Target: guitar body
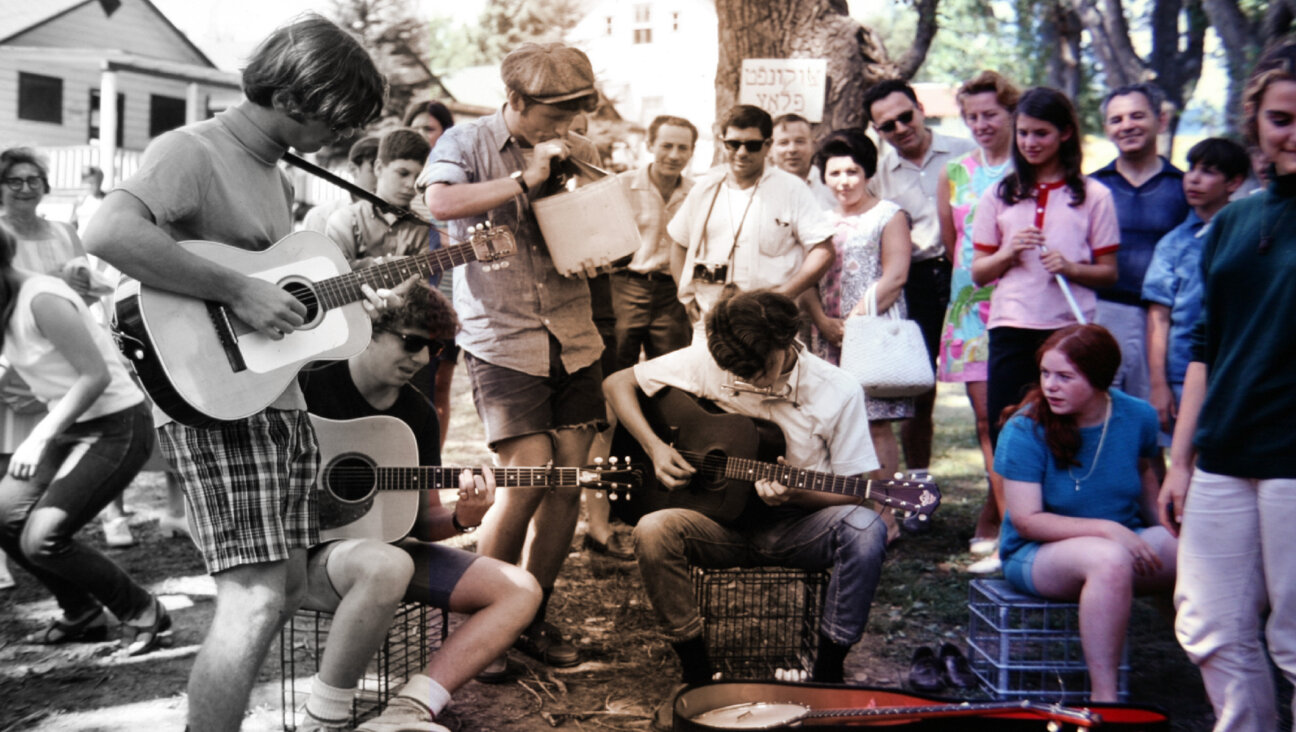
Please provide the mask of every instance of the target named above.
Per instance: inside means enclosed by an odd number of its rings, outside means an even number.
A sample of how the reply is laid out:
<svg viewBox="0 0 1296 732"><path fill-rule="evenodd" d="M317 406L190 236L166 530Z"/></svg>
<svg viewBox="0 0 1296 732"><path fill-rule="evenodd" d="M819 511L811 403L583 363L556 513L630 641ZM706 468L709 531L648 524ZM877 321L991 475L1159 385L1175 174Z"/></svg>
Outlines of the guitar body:
<svg viewBox="0 0 1296 732"><path fill-rule="evenodd" d="M785 439L779 427L772 422L724 412L710 402L698 400L686 392L665 387L651 398L639 392L639 402L644 414L655 433L677 448L707 454L709 464L713 456L722 463L724 458L745 458L774 463L785 452ZM629 500L613 503L614 510L622 520L632 524L649 512L666 508L689 508L721 522L732 522L740 515L754 492L751 482L726 478L704 466L686 488L669 491L660 486L653 470L645 471L644 489L633 494ZM649 463L639 443L624 428L618 427L612 443L612 453L629 455L632 462Z"/></svg>
<svg viewBox="0 0 1296 732"><path fill-rule="evenodd" d="M295 232L264 251L254 252L212 242L190 241L180 243L186 250L247 275L279 284L308 304L306 325L276 342L237 320L229 310L212 302L137 284L119 292L116 310L122 350L133 365L145 389L163 411L177 421L194 426L244 418L265 408L289 386L302 366L310 361L343 359L362 351L371 337L370 320L358 302L327 310L309 307L314 300L314 282L350 272L349 264L333 241L315 232Z"/></svg>
<svg viewBox="0 0 1296 732"><path fill-rule="evenodd" d="M388 416L373 416L343 421L324 418L311 413L310 418L315 430L320 449L321 465L317 483L321 540L368 538L394 543L406 536L415 523L420 501L428 498L417 490L379 490L379 468L418 466L418 445L412 430L401 420Z"/></svg>

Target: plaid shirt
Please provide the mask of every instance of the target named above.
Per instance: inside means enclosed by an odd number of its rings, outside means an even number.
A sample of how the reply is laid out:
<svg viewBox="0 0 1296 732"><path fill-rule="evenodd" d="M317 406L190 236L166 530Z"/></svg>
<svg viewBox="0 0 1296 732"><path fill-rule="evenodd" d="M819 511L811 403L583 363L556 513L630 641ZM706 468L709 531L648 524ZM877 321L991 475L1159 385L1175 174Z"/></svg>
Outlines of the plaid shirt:
<svg viewBox="0 0 1296 732"><path fill-rule="evenodd" d="M461 348L486 362L542 378L549 375L548 334L552 333L562 346L561 356L565 370L570 374L597 361L604 346L593 323L588 284L582 279L562 277L556 270L529 203L529 195L517 198L483 215L449 221L452 244L466 239L471 226L487 221L515 232L518 253L506 260L508 266L490 271L478 262L465 265L454 276L454 305L462 325L456 341ZM508 130L501 112L451 128L439 139L419 180L420 190L434 183L457 184L482 182L502 178L526 167L526 154ZM568 137L573 156L597 164L597 151L587 139L573 134Z"/></svg>

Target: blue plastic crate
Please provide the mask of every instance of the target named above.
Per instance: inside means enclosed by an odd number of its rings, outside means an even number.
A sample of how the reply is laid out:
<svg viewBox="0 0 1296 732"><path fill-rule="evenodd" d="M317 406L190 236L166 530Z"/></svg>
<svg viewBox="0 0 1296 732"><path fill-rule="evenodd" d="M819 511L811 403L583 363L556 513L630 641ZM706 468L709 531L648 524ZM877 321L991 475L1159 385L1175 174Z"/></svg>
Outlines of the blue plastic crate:
<svg viewBox="0 0 1296 732"><path fill-rule="evenodd" d="M1087 700L1090 693L1089 680L1080 639L1077 604L1049 600L1017 592L1004 580L973 580L969 589L969 620L967 640L970 650L969 662L986 689L999 699L1024 699L1073 703ZM1126 643L1118 673L1118 692L1122 701L1128 700L1129 647Z"/></svg>

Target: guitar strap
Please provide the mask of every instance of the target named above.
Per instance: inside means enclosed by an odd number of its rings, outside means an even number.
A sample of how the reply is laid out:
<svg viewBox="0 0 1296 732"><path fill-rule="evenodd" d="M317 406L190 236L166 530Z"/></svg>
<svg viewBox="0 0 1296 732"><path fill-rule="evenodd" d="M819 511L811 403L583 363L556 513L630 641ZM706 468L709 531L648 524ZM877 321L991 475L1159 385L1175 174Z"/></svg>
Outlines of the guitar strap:
<svg viewBox="0 0 1296 732"><path fill-rule="evenodd" d="M291 165L337 186L347 191L351 194L376 206L380 211L391 214L399 218L409 219L433 228L432 222L406 209L394 205L389 202L343 178L290 152L286 152L283 157L284 161Z"/></svg>

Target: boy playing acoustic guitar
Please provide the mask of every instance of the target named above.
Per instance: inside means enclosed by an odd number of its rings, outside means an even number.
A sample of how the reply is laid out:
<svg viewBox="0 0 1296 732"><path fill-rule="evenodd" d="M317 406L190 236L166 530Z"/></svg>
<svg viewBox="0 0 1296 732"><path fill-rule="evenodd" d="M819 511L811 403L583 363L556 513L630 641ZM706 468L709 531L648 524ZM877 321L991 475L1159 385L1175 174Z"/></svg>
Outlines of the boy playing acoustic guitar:
<svg viewBox="0 0 1296 732"><path fill-rule="evenodd" d="M85 235L86 248L147 286L226 305L238 318L270 339L279 339L303 325L304 305L277 285L241 273L177 246L180 240L206 240L253 251L262 251L292 231L293 187L277 164L288 148L311 153L379 117L386 84L367 53L352 36L318 15L307 15L273 32L254 52L241 76L245 100L211 119L164 134L148 145L140 171L109 194ZM272 639L300 602L305 582L305 549L319 541L312 488L318 465L317 445L295 380L272 405L248 417L202 429L174 422L154 410L164 454L181 476L193 536L216 583L216 604L211 626L194 663L188 688L190 730L233 732L239 728L252 687ZM385 301L365 285L369 312Z"/></svg>

